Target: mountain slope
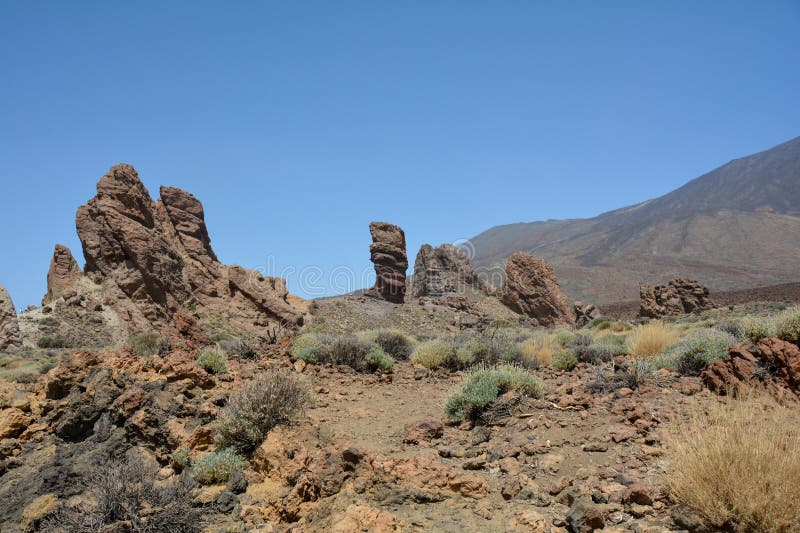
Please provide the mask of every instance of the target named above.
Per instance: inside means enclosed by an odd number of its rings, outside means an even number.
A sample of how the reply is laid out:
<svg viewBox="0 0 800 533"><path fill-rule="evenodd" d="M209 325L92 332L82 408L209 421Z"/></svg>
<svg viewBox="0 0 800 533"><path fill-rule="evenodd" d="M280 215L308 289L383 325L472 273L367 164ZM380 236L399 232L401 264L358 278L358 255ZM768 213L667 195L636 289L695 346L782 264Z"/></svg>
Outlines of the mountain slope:
<svg viewBox="0 0 800 533"><path fill-rule="evenodd" d="M481 271L496 272L514 251L528 251L544 258L552 263L563 286L572 298L601 302L624 300L638 297L638 281L658 282L677 277L693 277L717 290L732 290L800 280L800 141L799 137L766 151L732 161L659 198L599 215L595 218L513 224L494 227L471 239L476 253L472 263Z"/></svg>

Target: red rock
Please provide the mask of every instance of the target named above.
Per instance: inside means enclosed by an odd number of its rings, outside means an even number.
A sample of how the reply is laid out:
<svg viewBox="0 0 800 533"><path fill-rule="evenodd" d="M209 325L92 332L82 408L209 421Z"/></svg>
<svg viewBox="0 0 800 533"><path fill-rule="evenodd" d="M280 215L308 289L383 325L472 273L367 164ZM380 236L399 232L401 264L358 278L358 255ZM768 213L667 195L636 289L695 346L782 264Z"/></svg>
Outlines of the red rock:
<svg viewBox="0 0 800 533"><path fill-rule="evenodd" d="M411 444L417 444L442 437L444 426L440 419L425 419L423 420L413 421L405 424L404 429L404 437L403 442Z"/></svg>
<svg viewBox="0 0 800 533"><path fill-rule="evenodd" d="M488 289L470 264L468 256L464 251L451 244L444 244L435 248L428 244L423 244L420 249L415 260L412 287L412 297L439 297L451 293L461 293L468 289L476 289L485 293ZM466 306L466 302L462 306ZM453 307L457 307L449 303Z"/></svg>
<svg viewBox="0 0 800 533"><path fill-rule="evenodd" d="M665 316L675 316L693 312L697 310L709 309L715 306L710 297L708 288L701 285L696 281L687 279L678 279L670 281L667 286L659 286L653 287L644 283L640 283L640 306L639 317L658 318Z"/></svg>
<svg viewBox="0 0 800 533"><path fill-rule="evenodd" d="M562 324L566 325L574 323L574 318L568 304L567 298L559 286L552 268L543 260L522 252L510 255L505 267L506 280L501 299L503 303L513 310L536 320L539 325L548 327Z"/></svg>
<svg viewBox="0 0 800 533"><path fill-rule="evenodd" d="M634 483L626 489L623 498L623 503L633 503L641 505L652 505L654 500L651 492L649 488L639 483Z"/></svg>
<svg viewBox="0 0 800 533"><path fill-rule="evenodd" d="M13 303L4 286L0 285L0 350L11 351L21 348L22 345L16 311Z"/></svg>
<svg viewBox="0 0 800 533"><path fill-rule="evenodd" d="M47 292L42 301L42 306L52 302L63 295L68 291L74 290L76 282L81 278L82 273L69 248L59 244L58 243L55 247L49 270L47 276Z"/></svg>

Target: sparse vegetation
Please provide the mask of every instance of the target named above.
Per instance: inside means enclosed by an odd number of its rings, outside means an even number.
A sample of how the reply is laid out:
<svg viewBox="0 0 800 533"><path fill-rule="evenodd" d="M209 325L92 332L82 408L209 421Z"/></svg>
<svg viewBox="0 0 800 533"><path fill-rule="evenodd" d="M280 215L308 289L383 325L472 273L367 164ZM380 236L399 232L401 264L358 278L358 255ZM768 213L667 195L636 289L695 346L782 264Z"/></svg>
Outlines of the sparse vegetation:
<svg viewBox="0 0 800 533"><path fill-rule="evenodd" d="M410 359L412 363L421 365L429 369L436 369L447 365L449 361L455 360L456 356L456 348L452 343L445 341L436 339L419 343L412 353Z"/></svg>
<svg viewBox="0 0 800 533"><path fill-rule="evenodd" d="M669 466L666 476L670 492L675 500L695 509L712 528L743 532L793 532L800 520L800 438L798 413L795 409L781 407L765 396L751 392L702 408L698 405L693 408L687 420L677 420L666 434Z"/></svg>
<svg viewBox="0 0 800 533"><path fill-rule="evenodd" d="M216 452L208 454L195 461L192 470L195 478L200 484L207 485L225 483L234 471L243 469L243 462L241 457L233 449L227 448Z"/></svg>
<svg viewBox="0 0 800 533"><path fill-rule="evenodd" d="M578 363L578 360L574 353L569 349L560 349L553 353L550 365L552 369L563 371L569 371L575 368Z"/></svg>
<svg viewBox="0 0 800 533"><path fill-rule="evenodd" d="M774 336L775 332L774 323L772 319L760 317L746 317L740 322L741 332L741 337L745 340L752 343L756 343L762 339Z"/></svg>
<svg viewBox="0 0 800 533"><path fill-rule="evenodd" d="M132 349L139 357L149 357L158 354L163 354L168 353L170 349L169 340L164 338L157 332L144 332L132 336L129 342Z"/></svg>
<svg viewBox="0 0 800 533"><path fill-rule="evenodd" d="M647 324L637 327L630 333L628 338L629 346L629 352L633 355L645 357L652 357L661 353L670 345L676 342L679 336L677 329L662 322L654 321Z"/></svg>
<svg viewBox="0 0 800 533"><path fill-rule="evenodd" d="M682 339L667 348L663 353L648 360L653 368L669 368L685 375L696 375L714 360L724 358L728 356L730 346L736 342L735 338L729 333L713 329L698 329L692 331Z"/></svg>
<svg viewBox="0 0 800 533"><path fill-rule="evenodd" d="M519 394L541 398L544 393L542 385L527 371L520 367L512 365L501 365L494 367L486 367L477 369L466 375L460 385L448 398L445 405L445 413L451 420L475 419L501 395L507 392L514 392Z"/></svg>
<svg viewBox="0 0 800 533"><path fill-rule="evenodd" d="M520 344L520 348L525 357L537 359L539 366L550 366L552 357L555 352L560 346L552 335L544 334L538 334L525 340Z"/></svg>
<svg viewBox="0 0 800 533"><path fill-rule="evenodd" d="M203 350L198 357L197 361L200 367L212 374L222 374L227 372L227 359L225 353L218 347L210 347Z"/></svg>
<svg viewBox="0 0 800 533"><path fill-rule="evenodd" d="M221 448L231 448L243 454L248 454L261 444L269 431L276 425L292 421L303 410L309 399L307 391L293 374L283 371L272 370L247 385L232 396L221 410L214 426L216 443Z"/></svg>
<svg viewBox="0 0 800 533"><path fill-rule="evenodd" d="M260 356L257 350L257 344L252 340L245 338L238 338L221 342L220 346L229 357L242 360L258 360Z"/></svg>
<svg viewBox="0 0 800 533"><path fill-rule="evenodd" d="M374 335L325 335L324 334L303 334L297 338L290 349L290 354L296 359L302 360L308 363L326 363L336 365L346 365L360 372L373 371L387 371L393 368L394 361L379 344L367 339L374 338ZM396 348L397 344L392 345Z"/></svg>
<svg viewBox="0 0 800 533"><path fill-rule="evenodd" d="M400 330L392 329L381 329L377 330L367 330L359 333L358 337L363 340L377 344L382 350L395 359L400 360L407 360L410 356L414 347L414 341L407 335Z"/></svg>
<svg viewBox="0 0 800 533"><path fill-rule="evenodd" d="M53 349L66 348L70 347L70 342L66 337L59 335L44 335L37 340L37 347L44 349Z"/></svg>
<svg viewBox="0 0 800 533"><path fill-rule="evenodd" d="M792 343L796 345L800 345L800 305L787 309L776 316L774 321L775 327L775 335L782 340Z"/></svg>
<svg viewBox="0 0 800 533"><path fill-rule="evenodd" d="M594 340L594 344L598 346L607 348L611 351L612 355L624 355L628 353L627 338L623 335L608 333L607 334L601 335Z"/></svg>
<svg viewBox="0 0 800 533"><path fill-rule="evenodd" d="M173 468L179 473L189 465L189 458L190 450L188 447L184 447L177 450L171 454L170 459L170 463Z"/></svg>
<svg viewBox="0 0 800 533"><path fill-rule="evenodd" d="M375 345L370 347L370 348L366 355L365 360L368 368L372 371L385 371L392 370L394 365L394 359L390 356L378 345Z"/></svg>
<svg viewBox="0 0 800 533"><path fill-rule="evenodd" d="M74 503L69 502L52 516L45 519L40 530L49 533L64 533L105 530L105 526L122 523L128 526L128 531L145 532L168 531L180 533L194 533L200 531L200 510L192 506L192 491L196 485L190 477L183 475L172 481L156 482L157 467L148 465L139 459L111 460L95 469L79 483L89 496Z"/></svg>

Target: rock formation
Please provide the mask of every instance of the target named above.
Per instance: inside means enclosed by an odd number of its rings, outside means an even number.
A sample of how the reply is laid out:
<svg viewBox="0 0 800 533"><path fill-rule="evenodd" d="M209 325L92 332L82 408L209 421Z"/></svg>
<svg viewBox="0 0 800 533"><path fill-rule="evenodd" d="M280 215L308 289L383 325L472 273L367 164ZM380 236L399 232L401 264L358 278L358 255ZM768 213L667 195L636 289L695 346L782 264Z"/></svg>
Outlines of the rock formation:
<svg viewBox="0 0 800 533"><path fill-rule="evenodd" d="M654 287L644 283L640 283L640 306L639 317L658 318L665 316L675 316L714 307L708 288L701 285L696 281L687 279L677 279L669 282L666 286L661 285Z"/></svg>
<svg viewBox="0 0 800 533"><path fill-rule="evenodd" d="M383 299L395 303L403 303L405 297L406 283L406 270L408 266L405 237L403 230L398 226L384 222L371 222L369 227L373 242L370 247L371 257L376 273L376 281L374 286L365 293L366 295Z"/></svg>
<svg viewBox="0 0 800 533"><path fill-rule="evenodd" d="M46 305L52 302L67 292L73 290L76 282L82 277L82 272L68 247L58 244L55 247L47 276L47 292L42 301L42 305Z"/></svg>
<svg viewBox="0 0 800 533"><path fill-rule="evenodd" d="M18 349L22 346L19 327L15 308L9 295L4 286L0 285L0 351L10 351Z"/></svg>
<svg viewBox="0 0 800 533"><path fill-rule="evenodd" d="M268 277L242 267L221 265L211 247L202 205L194 196L178 188L162 187L160 202L154 202L132 166L121 164L113 167L97 184L97 195L77 211L76 225L86 261L85 272L93 281L102 285L105 301L132 330L159 328L169 323L175 312L192 305L214 314L238 328L255 332L279 321L293 326L302 322L301 313L287 302L285 280Z"/></svg>
<svg viewBox="0 0 800 533"><path fill-rule="evenodd" d="M574 313L576 318L575 323L576 327L583 327L594 319L600 317L600 312L594 304L588 303L584 303L580 301L575 301L573 307Z"/></svg>
<svg viewBox="0 0 800 533"><path fill-rule="evenodd" d="M724 394L741 386L764 388L774 396L781 399L790 398L800 400L800 348L792 343L772 338L763 339L756 345L738 344L731 347L728 358L714 361L701 373L701 377L708 388L720 394Z"/></svg>
<svg viewBox="0 0 800 533"><path fill-rule="evenodd" d="M435 248L428 244L423 244L415 258L412 292L413 297L421 297L425 296L440 297L450 293L461 293L470 288L477 289L486 292L484 284L471 265L467 256L464 251L450 244L444 244Z"/></svg>
<svg viewBox="0 0 800 533"><path fill-rule="evenodd" d="M513 310L536 320L539 325L548 327L560 324L572 324L574 320L566 296L562 291L556 279L553 269L543 260L522 252L510 255L505 267L506 281L501 297L502 302Z"/></svg>

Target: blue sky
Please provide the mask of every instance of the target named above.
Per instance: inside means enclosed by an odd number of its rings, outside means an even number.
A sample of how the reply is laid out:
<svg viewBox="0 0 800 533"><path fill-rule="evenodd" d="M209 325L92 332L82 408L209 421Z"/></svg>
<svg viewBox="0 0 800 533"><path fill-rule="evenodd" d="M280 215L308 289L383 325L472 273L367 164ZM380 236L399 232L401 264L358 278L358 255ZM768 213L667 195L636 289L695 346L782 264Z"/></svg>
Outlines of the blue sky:
<svg viewBox="0 0 800 533"><path fill-rule="evenodd" d="M584 217L660 195L727 161L800 136L800 4L796 1L549 1L472 1L98 2L5 2L0 5L0 176L3 184L0 199L0 276L18 307L38 303L45 291L46 274L54 243L64 243L83 261L73 222L76 208L93 196L96 182L114 162L132 163L153 195L161 184L185 187L204 202L212 244L223 262L275 269L317 267L323 277L314 284L329 295L328 276L338 267L369 272L369 220L387 220L405 227L411 262L422 242L437 244L470 237L497 224L553 218ZM301 291L296 274L290 274L290 290L313 296L316 290Z"/></svg>

